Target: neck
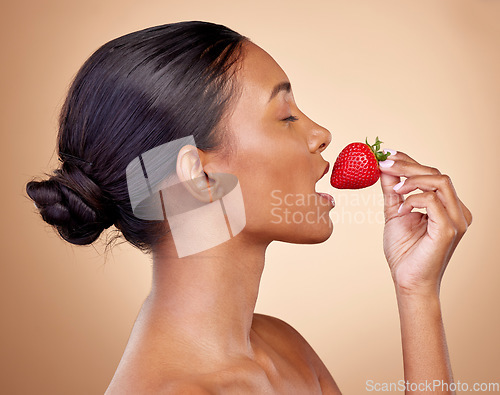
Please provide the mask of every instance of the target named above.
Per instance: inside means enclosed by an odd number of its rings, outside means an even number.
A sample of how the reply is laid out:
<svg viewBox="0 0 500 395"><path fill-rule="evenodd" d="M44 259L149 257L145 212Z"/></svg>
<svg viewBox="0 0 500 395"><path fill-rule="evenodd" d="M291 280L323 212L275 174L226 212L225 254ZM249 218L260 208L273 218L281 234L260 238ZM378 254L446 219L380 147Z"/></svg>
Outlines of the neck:
<svg viewBox="0 0 500 395"><path fill-rule="evenodd" d="M265 252L268 244L249 241L243 233L211 249L186 257L178 258L172 239L167 240L164 244L155 250L153 256L153 282L151 292L146 302L148 319L155 327L155 332L164 331L184 344L202 347L204 351L220 355L237 354L251 355L250 334L255 306L258 294L261 276L264 268Z"/></svg>

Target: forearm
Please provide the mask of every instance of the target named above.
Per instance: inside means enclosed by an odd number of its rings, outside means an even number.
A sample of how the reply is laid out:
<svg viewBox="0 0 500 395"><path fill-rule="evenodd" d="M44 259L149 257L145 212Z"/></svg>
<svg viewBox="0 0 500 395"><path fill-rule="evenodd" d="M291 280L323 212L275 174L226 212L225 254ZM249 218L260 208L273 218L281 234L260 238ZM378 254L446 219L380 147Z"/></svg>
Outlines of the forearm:
<svg viewBox="0 0 500 395"><path fill-rule="evenodd" d="M420 383L448 383L448 386L435 386L433 393L454 394L455 392L446 390L453 380L443 324L439 297L436 293L416 296L396 291L400 318L403 354L405 381L416 386ZM408 387L406 393L425 393L425 391L410 391ZM425 389L423 384L416 388Z"/></svg>

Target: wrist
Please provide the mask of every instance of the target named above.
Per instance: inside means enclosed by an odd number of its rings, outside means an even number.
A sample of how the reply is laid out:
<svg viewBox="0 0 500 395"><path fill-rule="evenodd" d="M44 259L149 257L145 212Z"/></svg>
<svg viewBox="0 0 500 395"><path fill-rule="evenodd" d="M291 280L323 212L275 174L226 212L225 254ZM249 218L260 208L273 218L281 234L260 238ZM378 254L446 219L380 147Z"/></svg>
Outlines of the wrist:
<svg viewBox="0 0 500 395"><path fill-rule="evenodd" d="M420 293L396 293L397 297L397 304L401 322L412 322L431 319L437 322L441 321L442 318L441 303L437 292L431 293L432 292L426 293L422 292Z"/></svg>
<svg viewBox="0 0 500 395"><path fill-rule="evenodd" d="M411 288L402 286L396 283L395 284L395 289L397 300L420 301L418 300L426 301L435 300L439 300L440 294L440 288L438 284L434 285L414 287Z"/></svg>

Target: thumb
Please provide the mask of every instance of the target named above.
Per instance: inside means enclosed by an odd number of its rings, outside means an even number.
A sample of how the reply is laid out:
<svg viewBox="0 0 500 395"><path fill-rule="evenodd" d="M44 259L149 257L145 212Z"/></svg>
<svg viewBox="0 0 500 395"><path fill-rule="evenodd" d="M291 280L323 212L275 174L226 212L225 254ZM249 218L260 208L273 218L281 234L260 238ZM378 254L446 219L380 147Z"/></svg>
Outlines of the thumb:
<svg viewBox="0 0 500 395"><path fill-rule="evenodd" d="M380 176L381 181L381 185L384 197L384 213L386 222L391 219L398 216L398 210L400 206L404 201L403 196L396 193L393 188L396 185L401 181L400 177L395 176L387 174L382 172Z"/></svg>

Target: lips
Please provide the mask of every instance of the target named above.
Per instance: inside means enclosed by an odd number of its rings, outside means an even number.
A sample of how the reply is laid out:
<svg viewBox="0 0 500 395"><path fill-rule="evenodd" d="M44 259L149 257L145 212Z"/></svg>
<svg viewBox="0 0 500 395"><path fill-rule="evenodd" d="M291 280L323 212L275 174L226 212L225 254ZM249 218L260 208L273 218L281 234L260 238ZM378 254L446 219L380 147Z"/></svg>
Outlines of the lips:
<svg viewBox="0 0 500 395"><path fill-rule="evenodd" d="M330 163L327 163L327 165L324 172L321 177L321 178L328 173L329 167L330 167Z"/></svg>
<svg viewBox="0 0 500 395"><path fill-rule="evenodd" d="M335 207L335 201L333 197L334 196L328 195L330 194L319 192L315 192L323 198L327 200L332 206L333 207Z"/></svg>
<svg viewBox="0 0 500 395"><path fill-rule="evenodd" d="M333 197L329 194L321 192L315 192L322 198L328 201L332 207L335 207L335 201ZM327 162L327 164L323 173L319 179L318 180L318 181L322 178L328 173L330 165L331 164Z"/></svg>

